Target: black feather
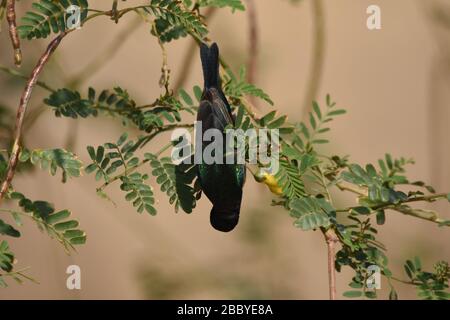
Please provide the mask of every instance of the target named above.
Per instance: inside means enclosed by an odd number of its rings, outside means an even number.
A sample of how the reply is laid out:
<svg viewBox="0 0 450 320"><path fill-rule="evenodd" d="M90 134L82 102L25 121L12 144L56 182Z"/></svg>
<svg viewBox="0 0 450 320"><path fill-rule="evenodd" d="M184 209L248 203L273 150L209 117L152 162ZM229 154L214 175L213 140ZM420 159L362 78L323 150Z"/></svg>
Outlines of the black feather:
<svg viewBox="0 0 450 320"><path fill-rule="evenodd" d="M219 50L217 44L212 44L210 48L206 44L202 43L200 47L200 52L202 64L204 80L204 89L215 88L220 88L219 65Z"/></svg>

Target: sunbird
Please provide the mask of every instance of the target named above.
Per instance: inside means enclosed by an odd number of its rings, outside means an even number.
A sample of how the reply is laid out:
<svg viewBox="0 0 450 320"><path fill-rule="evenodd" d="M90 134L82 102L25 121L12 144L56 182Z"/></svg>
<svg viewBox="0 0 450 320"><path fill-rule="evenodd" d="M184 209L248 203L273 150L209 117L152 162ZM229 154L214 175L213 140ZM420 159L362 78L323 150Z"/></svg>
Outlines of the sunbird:
<svg viewBox="0 0 450 320"><path fill-rule="evenodd" d="M210 223L217 230L224 232L228 232L234 229L238 223L243 192L242 188L245 182L246 173L244 164L225 164L225 152L223 152L224 159L222 164L206 164L203 162L197 165L197 174L203 191L213 205L210 215ZM202 65L204 81L204 86L196 120L202 122L202 137L206 130L214 128L219 130L222 134L223 141L225 141L225 136L224 129L230 125L234 128L235 124L234 118L229 104L221 87L221 83L219 71L219 49L216 42L209 47L202 43L200 47L200 54ZM203 152L207 146L215 141L205 141L202 139L201 151Z"/></svg>

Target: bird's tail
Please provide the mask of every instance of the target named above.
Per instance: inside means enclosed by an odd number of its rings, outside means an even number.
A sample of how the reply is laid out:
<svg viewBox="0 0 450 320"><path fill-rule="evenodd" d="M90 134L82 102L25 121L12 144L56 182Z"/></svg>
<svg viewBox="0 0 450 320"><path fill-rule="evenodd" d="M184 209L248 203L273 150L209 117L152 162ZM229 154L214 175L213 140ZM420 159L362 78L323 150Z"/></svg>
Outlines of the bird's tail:
<svg viewBox="0 0 450 320"><path fill-rule="evenodd" d="M202 43L200 47L200 55L202 64L204 79L204 85L205 89L212 88L220 88L219 65L219 51L218 47L216 43L213 43L210 48L206 44Z"/></svg>
<svg viewBox="0 0 450 320"><path fill-rule="evenodd" d="M234 229L237 224L239 220L240 206L236 208L230 208L226 206L221 207L213 206L210 215L210 222L214 229L224 232L228 232Z"/></svg>

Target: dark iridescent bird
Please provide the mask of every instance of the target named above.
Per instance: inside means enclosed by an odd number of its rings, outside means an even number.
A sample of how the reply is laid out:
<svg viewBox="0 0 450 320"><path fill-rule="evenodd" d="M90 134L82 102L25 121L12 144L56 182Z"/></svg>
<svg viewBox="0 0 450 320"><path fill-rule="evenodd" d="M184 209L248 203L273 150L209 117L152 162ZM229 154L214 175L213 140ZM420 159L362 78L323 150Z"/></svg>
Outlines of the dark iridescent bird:
<svg viewBox="0 0 450 320"><path fill-rule="evenodd" d="M203 163L198 165L198 176L203 191L213 205L210 215L210 221L212 226L217 230L225 232L232 231L238 222L242 197L242 190L245 180L245 165L233 164L225 164L225 159L222 164L207 164ZM226 126L231 124L234 128L234 120L230 106L221 88L221 83L219 73L219 51L218 46L214 43L209 47L203 43L200 48L200 53L202 64L204 80L204 88L197 116L197 121L202 121L202 136L205 131L212 128L218 129L222 134ZM202 152L209 144L215 141L202 141ZM223 140L225 145L225 137Z"/></svg>

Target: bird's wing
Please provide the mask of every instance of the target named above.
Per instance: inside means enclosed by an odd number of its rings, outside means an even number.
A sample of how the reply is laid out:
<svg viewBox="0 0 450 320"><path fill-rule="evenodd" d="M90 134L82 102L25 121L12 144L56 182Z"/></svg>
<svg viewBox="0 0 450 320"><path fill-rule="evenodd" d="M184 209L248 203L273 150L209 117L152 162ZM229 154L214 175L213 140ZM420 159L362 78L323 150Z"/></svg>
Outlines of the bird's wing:
<svg viewBox="0 0 450 320"><path fill-rule="evenodd" d="M223 100L221 96L218 91L213 89L212 92L212 112L214 113L215 117L220 124L222 128L221 127L222 131L228 124L234 125L234 122L231 114L228 107L227 106L227 102Z"/></svg>
<svg viewBox="0 0 450 320"><path fill-rule="evenodd" d="M234 122L232 116L228 110L226 102L224 102L216 89L209 89L203 96L203 100L201 101L197 115L197 121L202 121L202 125L203 131L212 128L218 129L222 132L227 125L232 124L233 126Z"/></svg>

